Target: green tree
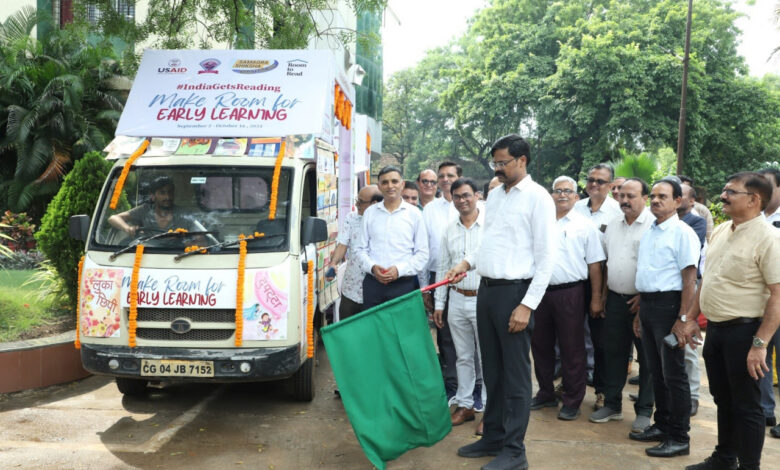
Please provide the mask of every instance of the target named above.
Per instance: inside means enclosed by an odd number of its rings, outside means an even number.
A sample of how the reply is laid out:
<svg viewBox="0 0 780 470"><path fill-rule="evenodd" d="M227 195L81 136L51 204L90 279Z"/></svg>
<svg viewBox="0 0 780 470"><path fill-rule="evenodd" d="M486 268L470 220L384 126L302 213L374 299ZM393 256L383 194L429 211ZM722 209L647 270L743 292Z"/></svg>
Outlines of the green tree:
<svg viewBox="0 0 780 470"><path fill-rule="evenodd" d="M69 219L72 215L83 214L92 214L97 203L103 183L110 170L112 163L104 158L101 152L94 151L88 153L78 161L64 179L62 186L49 205L41 223L41 228L35 236L40 250L45 254L56 270L65 287L70 305L75 306L77 297L78 262L84 253L84 242L71 239L69 235Z"/></svg>
<svg viewBox="0 0 780 470"><path fill-rule="evenodd" d="M15 212L27 210L39 217L49 199L59 188L60 180L74 162L87 151L102 149L112 136L123 105L122 99L110 88L109 81L121 72L108 42L91 45L86 41L86 31L74 29L53 32L43 42L29 38L29 32L36 21L34 13L29 10L22 10L7 20L0 31L0 163L0 201Z"/></svg>

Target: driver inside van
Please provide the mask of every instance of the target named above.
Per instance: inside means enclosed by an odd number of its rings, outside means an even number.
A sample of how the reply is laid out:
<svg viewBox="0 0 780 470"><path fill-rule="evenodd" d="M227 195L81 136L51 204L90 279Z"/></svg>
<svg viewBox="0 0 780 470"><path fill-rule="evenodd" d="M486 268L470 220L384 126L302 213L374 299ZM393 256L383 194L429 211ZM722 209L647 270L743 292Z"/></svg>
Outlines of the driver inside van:
<svg viewBox="0 0 780 470"><path fill-rule="evenodd" d="M164 232L181 228L191 231L200 229L191 219L183 215L174 205L174 196L175 188L172 178L165 176L160 176L153 180L147 189L149 197L148 201L130 210L109 217L108 222L112 227L125 232L132 237L136 236L139 231Z"/></svg>

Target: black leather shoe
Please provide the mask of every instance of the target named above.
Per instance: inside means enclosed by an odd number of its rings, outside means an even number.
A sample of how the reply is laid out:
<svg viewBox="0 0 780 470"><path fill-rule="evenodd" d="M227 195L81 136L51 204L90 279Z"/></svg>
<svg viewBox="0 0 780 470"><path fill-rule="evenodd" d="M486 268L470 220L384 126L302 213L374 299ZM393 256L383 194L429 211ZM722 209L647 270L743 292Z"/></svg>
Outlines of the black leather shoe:
<svg viewBox="0 0 780 470"><path fill-rule="evenodd" d="M776 426L775 426L770 429L770 435L775 438L780 438L780 425Z"/></svg>
<svg viewBox="0 0 780 470"><path fill-rule="evenodd" d="M698 412L699 403L697 399L692 399L691 402L691 411L690 415L691 417L695 416Z"/></svg>
<svg viewBox="0 0 780 470"><path fill-rule="evenodd" d="M579 408L569 407L564 405L560 410L558 414L558 419L562 420L571 421L576 419L580 414Z"/></svg>
<svg viewBox="0 0 780 470"><path fill-rule="evenodd" d="M721 459L717 452L713 452L713 454L702 462L694 465L686 466L684 470L737 470L737 462L732 462L730 463Z"/></svg>
<svg viewBox="0 0 780 470"><path fill-rule="evenodd" d="M635 402L638 400L638 394L629 394L629 400Z"/></svg>
<svg viewBox="0 0 780 470"><path fill-rule="evenodd" d="M529 467L527 460L524 456L512 456L504 454L501 454L487 464L481 467L481 470L527 470Z"/></svg>
<svg viewBox="0 0 780 470"><path fill-rule="evenodd" d="M773 416L771 417L767 417L765 420L766 426L769 427L773 427L777 425L777 422L775 417Z"/></svg>
<svg viewBox="0 0 780 470"><path fill-rule="evenodd" d="M458 456L469 458L478 458L488 456L494 456L498 455L502 447L502 443L496 443L492 444L484 442L482 438L473 443L460 447L457 451Z"/></svg>
<svg viewBox="0 0 780 470"><path fill-rule="evenodd" d="M654 441L663 442L667 440L667 435L662 431L654 425L639 433L635 432L631 432L628 437L632 440L646 442L650 442Z"/></svg>
<svg viewBox="0 0 780 470"><path fill-rule="evenodd" d="M530 405L530 410L538 410L547 407L557 407L558 403L557 399L549 400L545 400L541 399L537 396L532 399Z"/></svg>
<svg viewBox="0 0 780 470"><path fill-rule="evenodd" d="M628 379L628 383L631 385L639 385L639 374Z"/></svg>
<svg viewBox="0 0 780 470"><path fill-rule="evenodd" d="M683 455L689 455L690 451L690 443L677 442L672 440L665 440L664 442L654 447L646 449L645 452L648 456L655 457L661 457L665 458Z"/></svg>

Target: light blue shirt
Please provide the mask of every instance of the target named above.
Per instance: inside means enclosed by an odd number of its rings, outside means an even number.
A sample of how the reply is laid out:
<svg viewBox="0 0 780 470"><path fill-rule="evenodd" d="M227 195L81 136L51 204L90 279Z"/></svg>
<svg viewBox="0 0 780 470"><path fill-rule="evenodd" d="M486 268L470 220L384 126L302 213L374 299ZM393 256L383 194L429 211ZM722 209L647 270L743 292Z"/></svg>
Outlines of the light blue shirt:
<svg viewBox="0 0 780 470"><path fill-rule="evenodd" d="M659 225L656 220L645 233L640 240L637 264L636 287L640 293L678 291L682 291L682 270L689 266L697 266L700 253L700 242L694 231L675 214Z"/></svg>

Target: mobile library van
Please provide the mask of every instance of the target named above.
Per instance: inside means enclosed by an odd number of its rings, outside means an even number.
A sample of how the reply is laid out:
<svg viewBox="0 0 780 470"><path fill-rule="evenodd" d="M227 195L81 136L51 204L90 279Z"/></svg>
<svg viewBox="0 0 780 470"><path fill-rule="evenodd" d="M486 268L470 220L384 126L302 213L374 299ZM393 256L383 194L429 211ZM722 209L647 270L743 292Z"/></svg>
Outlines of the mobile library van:
<svg viewBox="0 0 780 470"><path fill-rule="evenodd" d="M117 128L115 140L106 148L107 158L115 161L92 217L83 214L70 218L70 235L86 242L86 254L80 266L77 340L84 367L92 373L114 376L122 394L143 394L149 382L171 380L227 382L289 379L295 398L310 401L314 395L316 328L323 320L322 312L338 297L335 282L326 282L323 271L334 247L340 219L351 210L356 186L352 121L354 88L337 69L330 51L288 50L146 50Z"/></svg>

